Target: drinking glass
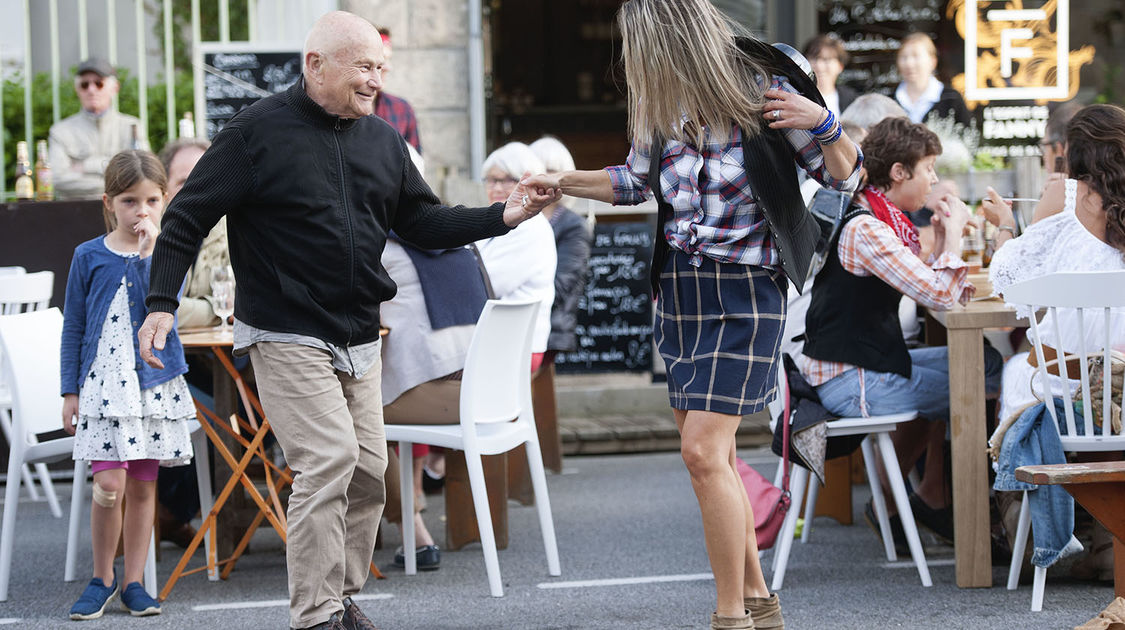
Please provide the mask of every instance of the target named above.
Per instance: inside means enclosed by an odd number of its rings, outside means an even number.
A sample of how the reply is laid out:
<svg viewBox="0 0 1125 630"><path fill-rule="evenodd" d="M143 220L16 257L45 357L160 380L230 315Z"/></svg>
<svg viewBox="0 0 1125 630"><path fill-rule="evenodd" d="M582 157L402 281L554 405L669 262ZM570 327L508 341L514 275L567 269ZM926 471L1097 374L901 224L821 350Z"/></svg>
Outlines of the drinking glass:
<svg viewBox="0 0 1125 630"><path fill-rule="evenodd" d="M235 278L231 267L227 265L212 268L211 273L210 285L212 290L212 304L216 315L220 317L220 328L223 333L229 329L228 318L234 313Z"/></svg>

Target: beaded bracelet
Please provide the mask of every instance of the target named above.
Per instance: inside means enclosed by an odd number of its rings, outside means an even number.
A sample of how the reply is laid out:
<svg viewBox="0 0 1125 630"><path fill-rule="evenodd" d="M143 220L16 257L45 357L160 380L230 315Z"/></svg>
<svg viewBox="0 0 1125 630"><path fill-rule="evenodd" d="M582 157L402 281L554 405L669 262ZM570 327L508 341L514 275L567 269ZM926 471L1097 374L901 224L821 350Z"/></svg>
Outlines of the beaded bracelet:
<svg viewBox="0 0 1125 630"><path fill-rule="evenodd" d="M833 127L825 132L820 134L814 134L814 136L820 145L824 146L833 144L839 140L842 134L842 127L838 122L834 121Z"/></svg>
<svg viewBox="0 0 1125 630"><path fill-rule="evenodd" d="M814 135L823 135L831 131L836 122L834 114L829 110L825 109L827 115L824 121L809 131Z"/></svg>

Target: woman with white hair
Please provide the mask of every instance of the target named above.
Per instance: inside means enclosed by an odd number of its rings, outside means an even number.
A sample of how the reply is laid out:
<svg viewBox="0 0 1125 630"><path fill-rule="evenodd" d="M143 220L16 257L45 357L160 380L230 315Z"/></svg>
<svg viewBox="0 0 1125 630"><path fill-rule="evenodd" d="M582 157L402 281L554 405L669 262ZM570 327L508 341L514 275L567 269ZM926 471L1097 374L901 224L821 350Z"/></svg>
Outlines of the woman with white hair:
<svg viewBox="0 0 1125 630"><path fill-rule="evenodd" d="M748 36L736 37L736 26L707 0L628 0L618 12L628 96L630 151L625 164L596 171L572 171L532 178L527 185L618 204L639 204L653 191L660 209L652 280L656 303L655 339L667 366L669 398L681 437L681 453L697 497L717 598L711 628L784 628L777 594L769 594L759 560L753 511L737 469L735 434L743 415L759 411L776 396L778 353L784 320L787 279L803 284L818 235L801 198L795 165L833 189L855 190L863 159L821 97L812 79L785 53Z"/></svg>
<svg viewBox="0 0 1125 630"><path fill-rule="evenodd" d="M554 234L548 221L544 216L535 216L505 235L475 242L489 276L494 295L499 299L522 300L538 300L541 304L532 339L532 371L536 370L542 362L551 330L551 311L555 296L554 284L556 265ZM543 161L525 144L512 141L489 154L482 166L489 203L504 202L523 177L546 173Z"/></svg>
<svg viewBox="0 0 1125 630"><path fill-rule="evenodd" d="M546 217L553 230L557 257L557 265L554 282L555 296L551 314L551 331L548 341L545 363L550 364L555 353L577 350L577 337L576 333L578 301L584 290L591 243L591 234L582 218L567 207L568 199L564 198L542 210L541 214ZM544 136L530 145L531 150L542 160L548 174L574 170L575 166L573 158L563 143L554 137Z"/></svg>

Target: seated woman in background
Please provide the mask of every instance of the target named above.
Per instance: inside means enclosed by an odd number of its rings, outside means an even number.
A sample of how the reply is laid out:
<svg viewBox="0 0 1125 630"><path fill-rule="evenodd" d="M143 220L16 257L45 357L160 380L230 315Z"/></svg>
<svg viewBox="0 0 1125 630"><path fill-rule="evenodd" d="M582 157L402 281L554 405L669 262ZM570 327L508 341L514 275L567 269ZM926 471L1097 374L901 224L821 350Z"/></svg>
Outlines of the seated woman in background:
<svg viewBox="0 0 1125 630"><path fill-rule="evenodd" d="M462 371L477 319L488 297L487 277L472 247L441 251L420 250L391 236L387 242L381 261L388 274L398 287L396 296L380 306L380 322L390 330L382 345L382 389L385 424L455 424L459 422L459 403ZM422 501L415 501L416 565L420 571L439 568L440 552L420 515ZM385 483L387 496L384 516L388 522L401 526L401 503L398 459L394 449L389 449ZM414 450L414 489L419 491L423 451ZM405 566L401 548L395 555L394 565Z"/></svg>
<svg viewBox="0 0 1125 630"><path fill-rule="evenodd" d="M1112 105L1090 105L1075 113L1065 128L1065 153L1067 178L1050 179L1034 214L1039 217L1044 206L1053 206L1062 198L1062 211L1045 216L1027 228L1021 236L1013 239L1017 225L1011 208L991 187L981 205L987 220L998 227L997 248L989 271L995 292L1002 295L1007 288L1022 281L1056 272L1125 270L1125 109ZM1025 410L1044 399L1045 385L1038 380L1036 354L1024 352L1012 356L1003 369L999 425L989 442L993 452L998 454L1006 432ZM1038 324L1047 361L1061 354L1103 350L1107 335L1103 316L1089 312L1084 319L1085 340L1081 338L1077 310L1058 309L1056 323L1048 312ZM1089 553L1072 566L1071 574L1074 578L1113 580L1113 543L1109 532L1099 525L1094 528ZM1115 350L1125 350L1125 312L1115 308L1110 317L1109 343ZM1079 380L1048 376L1050 392L1060 398L1065 386L1073 394L1079 386ZM1120 452L1100 454L1084 453L1080 455L1086 462L1102 457L1120 460ZM1068 374L1077 375L1079 366L1068 362ZM1016 307L1021 316L1032 315L1026 307Z"/></svg>
<svg viewBox="0 0 1125 630"><path fill-rule="evenodd" d="M538 370L546 351L551 330L551 313L555 298L555 278L557 258L554 232L546 217L539 215L526 221L508 234L479 241L475 244L480 253L489 276L495 297L504 300L537 300L541 304L532 338L532 371ZM546 170L541 160L525 143L511 142L494 151L487 157L482 166L489 203L504 202L523 176L544 174Z"/></svg>
<svg viewBox="0 0 1125 630"><path fill-rule="evenodd" d="M543 209L541 214L546 217L554 232L557 261L554 283L555 298L551 313L551 330L547 345L547 352L544 363L551 364L555 353L577 350L576 328L578 301L584 291L591 244L591 233L584 220L567 207L573 200L565 197L557 203ZM542 161L548 174L574 170L576 166L571 155L561 141L548 135L531 144L530 148Z"/></svg>

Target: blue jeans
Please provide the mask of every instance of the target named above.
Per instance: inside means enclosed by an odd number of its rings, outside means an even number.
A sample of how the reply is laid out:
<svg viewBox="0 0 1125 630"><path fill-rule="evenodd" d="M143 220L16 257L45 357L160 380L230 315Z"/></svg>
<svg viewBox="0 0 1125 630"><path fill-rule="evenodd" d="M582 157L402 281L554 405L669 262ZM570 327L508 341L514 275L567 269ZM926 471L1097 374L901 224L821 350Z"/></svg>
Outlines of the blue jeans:
<svg viewBox="0 0 1125 630"><path fill-rule="evenodd" d="M948 347L919 348L909 350L912 366L910 379L897 374L856 369L850 370L820 385L816 389L823 405L827 410L841 417L862 417L860 377L862 371L868 415L883 415L915 411L924 419L949 421L949 378ZM985 390L990 393L998 392L1003 363L1000 353L990 346L985 346Z"/></svg>

